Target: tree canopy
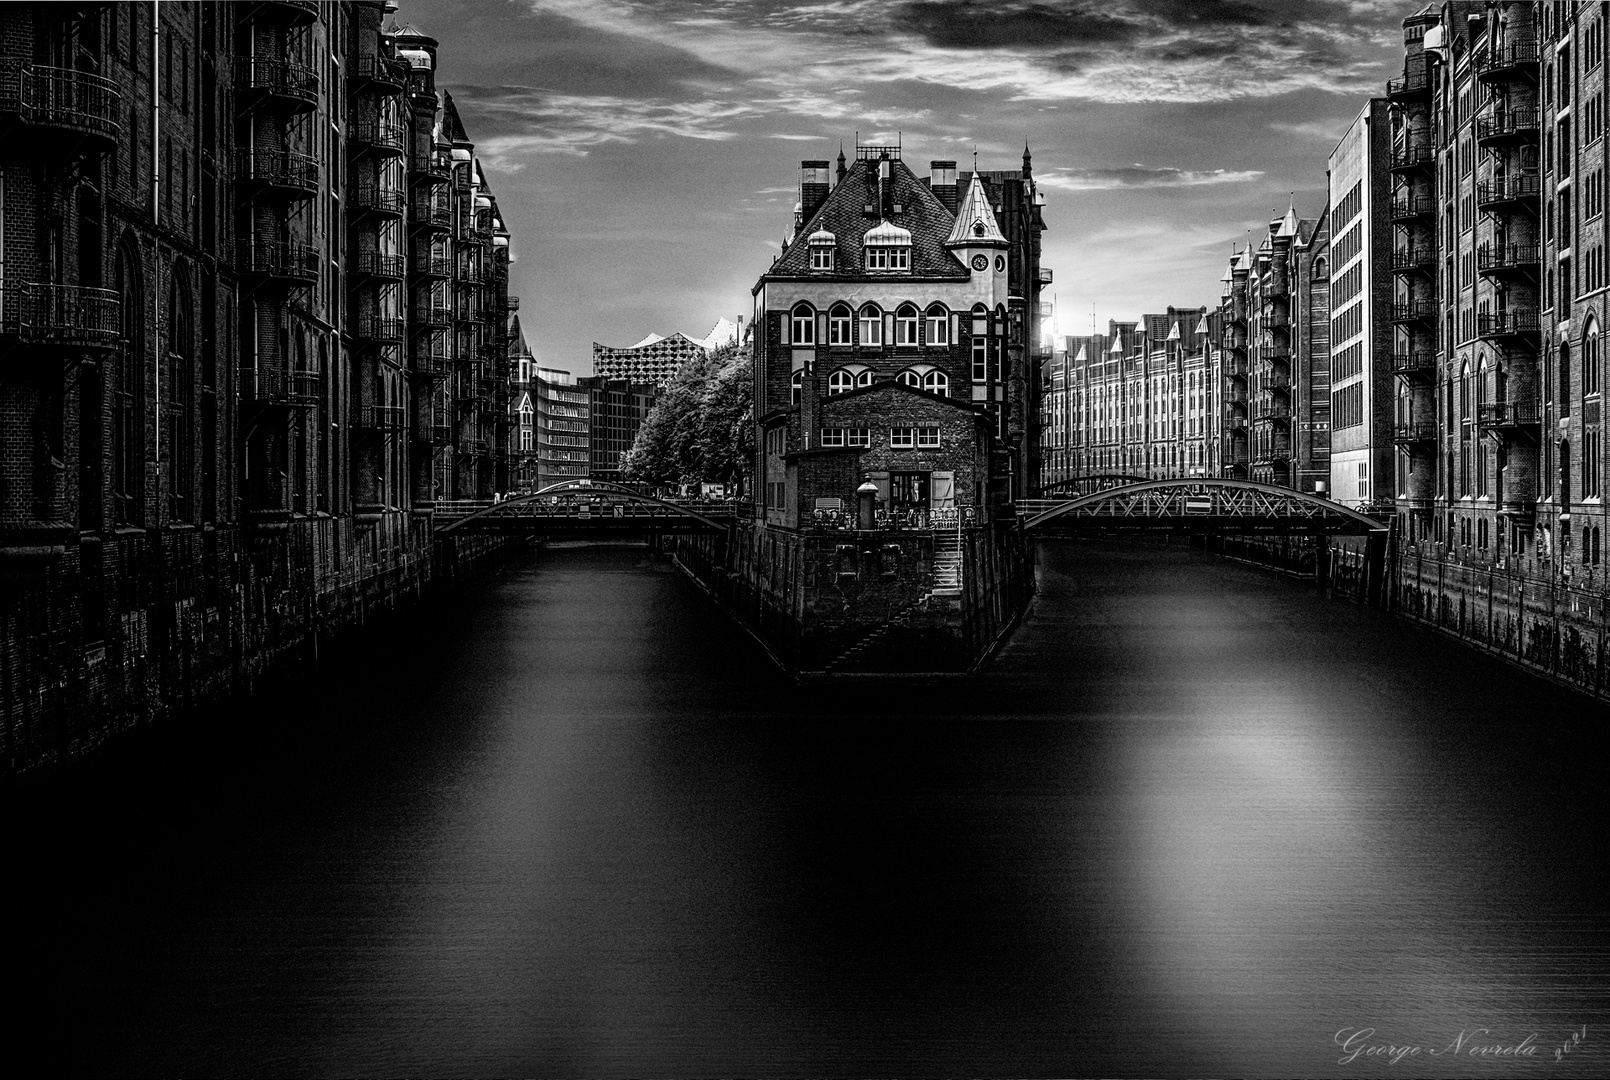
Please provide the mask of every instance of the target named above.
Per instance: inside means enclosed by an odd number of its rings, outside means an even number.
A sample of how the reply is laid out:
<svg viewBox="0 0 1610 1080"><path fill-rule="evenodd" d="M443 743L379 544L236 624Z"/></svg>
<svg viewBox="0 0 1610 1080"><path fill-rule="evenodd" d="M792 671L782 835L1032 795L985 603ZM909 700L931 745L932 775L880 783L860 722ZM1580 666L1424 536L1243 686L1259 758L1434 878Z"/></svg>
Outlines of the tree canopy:
<svg viewBox="0 0 1610 1080"><path fill-rule="evenodd" d="M730 343L685 364L659 396L640 429L633 447L622 466L624 475L633 481L668 484L715 482L742 486L753 448L751 421L752 358L748 347Z"/></svg>

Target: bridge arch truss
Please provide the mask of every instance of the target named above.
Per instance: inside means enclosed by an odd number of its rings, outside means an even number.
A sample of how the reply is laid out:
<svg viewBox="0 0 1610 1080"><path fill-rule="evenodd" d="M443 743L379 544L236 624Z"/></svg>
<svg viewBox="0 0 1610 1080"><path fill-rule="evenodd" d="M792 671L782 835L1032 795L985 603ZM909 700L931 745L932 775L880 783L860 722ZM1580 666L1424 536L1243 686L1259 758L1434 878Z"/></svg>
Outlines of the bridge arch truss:
<svg viewBox="0 0 1610 1080"><path fill-rule="evenodd" d="M539 490L480 507L435 527L438 537L478 533L536 533L572 530L607 532L613 529L653 529L664 532L708 531L726 533L735 516L731 505L690 505L657 498L610 481L577 479L557 482Z"/></svg>
<svg viewBox="0 0 1610 1080"><path fill-rule="evenodd" d="M1246 480L1193 478L1142 481L1065 499L1026 500L1020 507L1020 523L1025 531L1043 535L1135 530L1235 534L1385 535L1386 523L1332 501L1286 488Z"/></svg>

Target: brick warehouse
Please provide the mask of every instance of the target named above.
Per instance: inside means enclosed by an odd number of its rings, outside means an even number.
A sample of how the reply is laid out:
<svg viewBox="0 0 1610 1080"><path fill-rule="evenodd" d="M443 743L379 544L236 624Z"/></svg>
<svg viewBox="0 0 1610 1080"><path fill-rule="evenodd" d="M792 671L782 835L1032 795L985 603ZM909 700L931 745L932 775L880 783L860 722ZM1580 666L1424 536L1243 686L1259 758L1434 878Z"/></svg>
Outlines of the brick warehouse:
<svg viewBox="0 0 1610 1080"><path fill-rule="evenodd" d="M1027 365L1038 352L1038 293L1049 276L1038 266L1042 203L1026 152L1021 171L958 174L954 161L933 161L929 176L919 178L903 163L899 146L858 145L853 166L840 155L832 181L829 161L802 162L800 204L784 250L754 286L756 462L751 521L724 555L699 540L684 544L684 564L726 598L783 660L800 671L968 670L1021 608L1031 586L1023 545L1007 508L1030 480L1037 407Z"/></svg>
<svg viewBox="0 0 1610 1080"><path fill-rule="evenodd" d="M409 28L385 27L383 3L11 5L0 11L0 130L35 151L0 165L0 398L5 437L0 466L0 752L9 771L77 755L123 729L246 687L272 667L491 551L435 549L430 518L435 499L483 498L508 485L508 234L450 99L434 87L435 41Z"/></svg>

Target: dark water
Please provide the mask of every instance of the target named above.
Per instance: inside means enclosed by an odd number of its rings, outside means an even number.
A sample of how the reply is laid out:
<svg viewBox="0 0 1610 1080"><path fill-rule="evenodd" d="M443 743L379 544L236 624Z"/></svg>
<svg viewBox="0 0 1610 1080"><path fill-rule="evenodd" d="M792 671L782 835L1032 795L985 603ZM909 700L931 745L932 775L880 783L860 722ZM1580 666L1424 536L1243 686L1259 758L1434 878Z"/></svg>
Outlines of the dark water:
<svg viewBox="0 0 1610 1080"><path fill-rule="evenodd" d="M149 737L136 751L60 787L8 801L7 981L26 1001L11 1011L10 1061L35 1056L58 1072L118 1075L992 1075L1610 1076L1606 712L1452 644L1255 570L1170 549L1066 545L1044 548L1035 612L984 679L913 685L862 679L800 690L771 669L758 649L677 576L627 550L564 550L499 578L339 662L339 670L208 719L205 738ZM1344 1065L1338 1031L1374 1028L1358 1047L1420 1047L1398 1064L1364 1053ZM1470 1057L1471 1047L1519 1046L1531 1055ZM1586 1040L1561 1061L1555 1050L1585 1024Z"/></svg>

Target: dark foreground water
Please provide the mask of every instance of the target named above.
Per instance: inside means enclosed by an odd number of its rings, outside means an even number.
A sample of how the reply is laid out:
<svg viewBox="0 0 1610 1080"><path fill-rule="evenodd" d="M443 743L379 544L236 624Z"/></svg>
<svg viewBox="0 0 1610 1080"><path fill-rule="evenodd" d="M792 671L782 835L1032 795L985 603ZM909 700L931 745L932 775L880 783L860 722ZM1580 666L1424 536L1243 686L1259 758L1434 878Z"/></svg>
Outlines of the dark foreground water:
<svg viewBox="0 0 1610 1080"><path fill-rule="evenodd" d="M339 669L208 719L205 738L152 734L129 753L55 789L7 801L6 984L24 1003L7 1009L7 1061L41 1060L59 1075L989 1075L1610 1076L1606 712L1453 644L1250 568L1163 548L1044 547L1034 613L983 679L912 685L862 679L798 689L681 578L624 549L552 551L340 660ZM1395 1065L1378 1050L1419 1048Z"/></svg>

